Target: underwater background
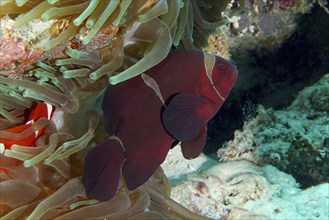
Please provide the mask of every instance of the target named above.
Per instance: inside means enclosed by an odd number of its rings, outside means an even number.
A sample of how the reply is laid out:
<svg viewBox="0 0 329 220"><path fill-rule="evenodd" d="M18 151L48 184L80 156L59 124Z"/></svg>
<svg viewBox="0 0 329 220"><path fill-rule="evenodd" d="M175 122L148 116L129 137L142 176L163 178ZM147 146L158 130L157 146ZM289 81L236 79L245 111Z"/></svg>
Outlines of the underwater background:
<svg viewBox="0 0 329 220"><path fill-rule="evenodd" d="M55 0L2 0L0 4L0 171L0 219L210 219L329 219L329 72L329 3L324 0L137 0L66 1ZM180 50L201 50L227 59L237 68L239 75L235 85L222 107L207 125L207 141L202 153L198 158L190 160L184 159L179 145L172 148L161 166L146 183L134 190L128 190L122 178L115 196L110 201L98 201L89 196L81 179L84 158L88 151L109 137L104 128L105 120L101 108L103 95L109 84L119 84L139 75L161 62L171 52Z"/></svg>

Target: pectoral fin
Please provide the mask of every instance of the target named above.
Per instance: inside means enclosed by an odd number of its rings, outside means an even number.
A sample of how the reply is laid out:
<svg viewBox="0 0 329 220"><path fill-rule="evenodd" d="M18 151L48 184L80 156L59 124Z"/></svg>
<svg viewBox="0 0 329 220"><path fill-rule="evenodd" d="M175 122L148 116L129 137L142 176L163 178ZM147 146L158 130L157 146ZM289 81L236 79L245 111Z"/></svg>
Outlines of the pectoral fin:
<svg viewBox="0 0 329 220"><path fill-rule="evenodd" d="M192 94L186 93L180 93L173 98L163 113L162 118L163 123L166 130L177 139L183 141L190 141L197 137L200 132L205 125L207 121L206 115L207 109L209 105L209 101L205 98L197 96Z"/></svg>

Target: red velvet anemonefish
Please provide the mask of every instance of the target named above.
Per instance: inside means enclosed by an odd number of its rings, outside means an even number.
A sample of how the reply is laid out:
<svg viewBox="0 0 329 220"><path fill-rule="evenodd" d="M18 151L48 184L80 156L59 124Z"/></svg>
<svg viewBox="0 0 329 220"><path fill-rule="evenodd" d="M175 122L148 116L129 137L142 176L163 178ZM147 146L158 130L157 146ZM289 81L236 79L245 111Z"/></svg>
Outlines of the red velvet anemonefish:
<svg viewBox="0 0 329 220"><path fill-rule="evenodd" d="M147 181L164 160L173 142L181 141L181 149L185 158L190 159L197 157L201 153L206 141L206 129L207 123L218 111L229 94L238 76L236 68L223 58L214 56L198 51L182 51L172 53L160 63L140 75L116 85L110 85L105 94L102 105L105 121L105 128L110 135L109 139L89 151L84 161L83 182L90 196L99 200L110 200L117 191L120 175L123 175L124 182L129 190L135 189Z"/></svg>

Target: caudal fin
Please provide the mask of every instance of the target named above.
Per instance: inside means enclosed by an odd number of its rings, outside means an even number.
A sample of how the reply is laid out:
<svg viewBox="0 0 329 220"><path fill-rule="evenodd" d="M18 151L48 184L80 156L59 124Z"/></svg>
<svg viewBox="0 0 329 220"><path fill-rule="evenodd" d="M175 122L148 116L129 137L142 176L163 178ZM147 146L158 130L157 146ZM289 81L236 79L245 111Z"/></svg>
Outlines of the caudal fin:
<svg viewBox="0 0 329 220"><path fill-rule="evenodd" d="M121 173L121 167L125 159L125 155L120 143L117 141L112 139L104 142L100 144L88 152L84 162L83 173L82 180L85 186L87 193L93 198L102 201L106 201L111 199L115 194L117 190L119 182L119 178Z"/></svg>

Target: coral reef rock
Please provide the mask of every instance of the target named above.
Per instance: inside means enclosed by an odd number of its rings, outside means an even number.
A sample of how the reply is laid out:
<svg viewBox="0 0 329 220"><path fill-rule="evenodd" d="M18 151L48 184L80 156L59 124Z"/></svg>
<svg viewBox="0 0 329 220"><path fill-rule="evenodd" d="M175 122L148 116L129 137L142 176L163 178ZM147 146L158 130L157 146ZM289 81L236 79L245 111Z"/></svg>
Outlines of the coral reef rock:
<svg viewBox="0 0 329 220"><path fill-rule="evenodd" d="M329 150L327 142L329 135L329 120L328 116L329 106L329 89L329 74L326 74L315 84L302 90L293 102L288 108L281 110L266 109L261 106L258 109L258 115L244 125L242 131L235 131L235 138L224 145L218 152L218 156L221 161L236 160L245 159L260 164L270 163L281 170L290 174L300 183L302 188L329 181L327 173L329 168Z"/></svg>
<svg viewBox="0 0 329 220"><path fill-rule="evenodd" d="M172 189L171 195L174 200L196 213L215 219L324 219L329 214L328 210L329 200L327 196L329 192L329 184L327 183L301 190L293 177L280 171L271 165L259 166L245 160L239 161L231 161L220 163L200 173L195 172L194 174L187 175L187 178ZM202 164L207 160L205 156ZM179 167L184 167L184 164L180 164ZM167 162L172 159L168 158ZM178 160L176 157L173 161Z"/></svg>

